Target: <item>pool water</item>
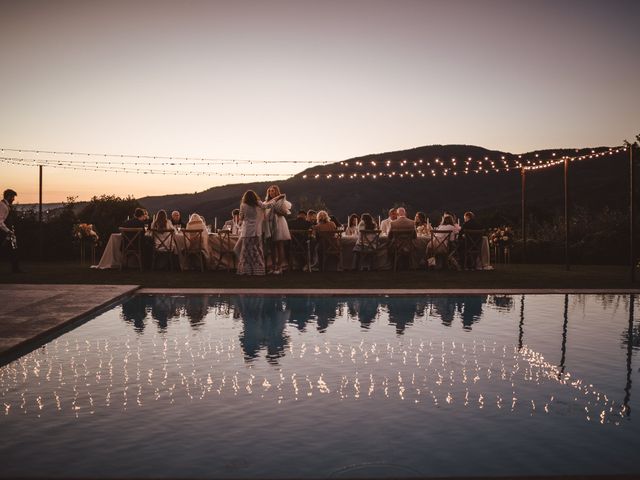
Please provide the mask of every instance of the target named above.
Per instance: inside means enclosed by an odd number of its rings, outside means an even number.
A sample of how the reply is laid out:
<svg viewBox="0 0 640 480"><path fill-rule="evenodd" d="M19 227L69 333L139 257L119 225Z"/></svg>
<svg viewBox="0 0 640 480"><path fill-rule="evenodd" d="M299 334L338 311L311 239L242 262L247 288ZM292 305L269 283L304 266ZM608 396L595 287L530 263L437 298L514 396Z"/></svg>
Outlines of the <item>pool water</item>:
<svg viewBox="0 0 640 480"><path fill-rule="evenodd" d="M640 474L634 446L640 433L640 423L635 418L639 402L631 387L638 382L639 323L633 318L639 301L631 295L329 296L137 295L0 369L0 477L170 477L177 478L369 477Z"/></svg>

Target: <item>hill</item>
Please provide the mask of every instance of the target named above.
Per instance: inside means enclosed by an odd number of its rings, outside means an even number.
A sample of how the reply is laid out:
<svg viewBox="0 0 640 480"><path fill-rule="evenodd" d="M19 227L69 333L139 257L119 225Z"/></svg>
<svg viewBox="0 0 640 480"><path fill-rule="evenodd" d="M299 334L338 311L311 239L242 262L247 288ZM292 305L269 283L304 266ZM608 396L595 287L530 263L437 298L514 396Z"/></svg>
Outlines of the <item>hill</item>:
<svg viewBox="0 0 640 480"><path fill-rule="evenodd" d="M493 219L502 218L513 223L520 214L521 190L521 176L519 168L496 172L488 167L492 160L498 167L518 161L534 163L540 159L582 154L605 150L609 147L570 148L534 151L521 154L491 150L476 146L462 145L432 145L406 150L373 154L308 169L286 180L276 182L294 205L292 210L325 207L342 221L353 212L384 216L390 206L404 205L412 216L419 209L436 219L444 209L460 214L469 209ZM590 208L608 206L612 208L624 208L628 201L628 154L622 153L570 163L570 185L572 202ZM183 215L195 212L202 214L210 223L215 216L220 221L227 218L231 210L238 207L241 196L248 189L254 189L261 197L272 182L253 182L215 187L199 193L148 197L139 200L151 212L161 209L182 211ZM563 167L556 167L527 172L526 178L527 204L533 211L548 212L563 207ZM485 167L479 174L472 170L464 174L465 160L471 158L475 166L479 160L484 160ZM387 173L394 171L398 174L390 178L372 174L381 171ZM432 176L430 168L442 173L445 163L449 174ZM356 178L338 177L346 172L358 173Z"/></svg>

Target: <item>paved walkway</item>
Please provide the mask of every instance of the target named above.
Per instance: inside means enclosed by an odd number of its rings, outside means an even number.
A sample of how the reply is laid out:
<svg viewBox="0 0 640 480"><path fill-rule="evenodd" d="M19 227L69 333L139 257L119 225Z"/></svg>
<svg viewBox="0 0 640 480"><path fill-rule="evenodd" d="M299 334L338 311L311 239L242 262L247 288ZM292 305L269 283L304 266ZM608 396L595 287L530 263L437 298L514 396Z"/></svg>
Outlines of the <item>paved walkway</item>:
<svg viewBox="0 0 640 480"><path fill-rule="evenodd" d="M29 343L43 338L70 323L89 314L123 296L135 291L138 287L129 285L22 285L0 285L0 358L24 347Z"/></svg>

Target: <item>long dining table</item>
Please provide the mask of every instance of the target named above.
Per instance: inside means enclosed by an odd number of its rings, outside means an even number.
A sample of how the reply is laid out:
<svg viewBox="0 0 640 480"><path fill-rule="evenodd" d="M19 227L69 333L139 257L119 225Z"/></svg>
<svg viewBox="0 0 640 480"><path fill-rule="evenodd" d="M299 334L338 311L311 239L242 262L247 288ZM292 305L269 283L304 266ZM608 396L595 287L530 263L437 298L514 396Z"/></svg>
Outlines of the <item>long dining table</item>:
<svg viewBox="0 0 640 480"><path fill-rule="evenodd" d="M231 255L221 255L222 247L222 243L221 236L216 233L209 233L205 251L206 269L226 269L234 267L234 263ZM91 267L93 268L102 269L116 269L121 267L122 259L122 233L111 234L98 264ZM175 249L174 253L178 256L179 263L181 270L186 270L190 267L188 259L184 252L185 248L185 240L183 232L176 232L174 235ZM238 236L230 236L231 245L234 247L238 240ZM148 231L145 237L149 237Z"/></svg>
<svg viewBox="0 0 640 480"><path fill-rule="evenodd" d="M393 268L393 259L389 252L388 246L389 240L388 236L380 235L378 247L376 251L373 268L380 270L389 270ZM342 249L342 263L343 269L347 270L352 269L354 253L353 252L358 236L342 236L340 240ZM413 264L417 267L425 264L427 246L430 240L430 236L419 236L413 240ZM482 240L480 257L477 269L491 269L488 237L484 236Z"/></svg>
<svg viewBox="0 0 640 480"><path fill-rule="evenodd" d="M206 268L210 270L219 269L229 269L235 266L231 255L221 255L222 247L221 237L216 233L209 233L205 254L206 262ZM99 263L91 268L104 269L115 269L120 268L122 261L122 234L114 233L110 237ZM375 257L373 267L378 270L389 270L393 268L392 258L388 252L388 237L381 235L379 245ZM344 270L352 269L354 256L353 249L357 240L358 236L341 236L340 242L342 253L342 264L340 268ZM414 241L414 265L418 266L424 263L429 236L418 236ZM176 251L181 269L186 270L190 267L187 257L184 253L185 243L184 234L177 231L174 235ZM490 260L489 239L485 236L482 241L480 258L477 268L482 269L491 269ZM231 247L235 247L239 236L230 236Z"/></svg>

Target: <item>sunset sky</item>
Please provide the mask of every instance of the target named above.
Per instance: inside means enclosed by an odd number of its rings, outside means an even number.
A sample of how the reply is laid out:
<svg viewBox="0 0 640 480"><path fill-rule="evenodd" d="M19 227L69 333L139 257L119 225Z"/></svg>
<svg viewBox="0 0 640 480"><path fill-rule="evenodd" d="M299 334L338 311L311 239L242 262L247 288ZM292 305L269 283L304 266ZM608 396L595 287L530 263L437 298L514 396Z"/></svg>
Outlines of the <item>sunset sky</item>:
<svg viewBox="0 0 640 480"><path fill-rule="evenodd" d="M518 153L546 148L616 145L640 132L640 2L634 1L255 1L188 2L134 1L0 1L0 144L1 148L253 160L251 167L219 166L216 173L280 173L283 179L311 165L271 163L278 160L337 161L356 156L433 144L463 143ZM146 175L56 169L44 167L44 202L58 202L73 194L83 200L102 193L137 196L200 191L216 185L251 181L261 177ZM19 204L38 201L37 168L2 164L1 188L15 188ZM15 157L18 153L5 151L1 157Z"/></svg>

